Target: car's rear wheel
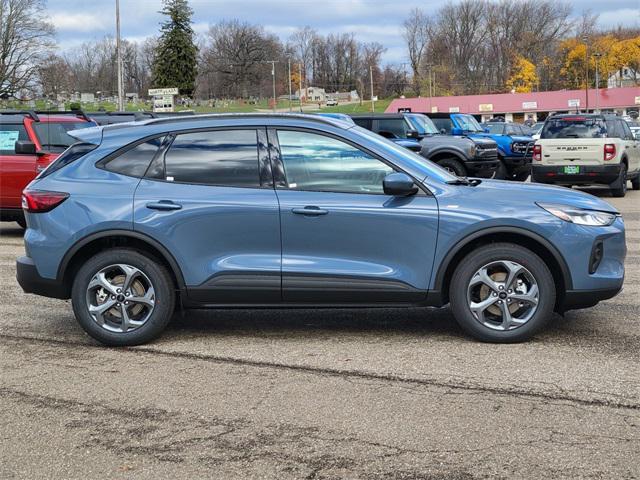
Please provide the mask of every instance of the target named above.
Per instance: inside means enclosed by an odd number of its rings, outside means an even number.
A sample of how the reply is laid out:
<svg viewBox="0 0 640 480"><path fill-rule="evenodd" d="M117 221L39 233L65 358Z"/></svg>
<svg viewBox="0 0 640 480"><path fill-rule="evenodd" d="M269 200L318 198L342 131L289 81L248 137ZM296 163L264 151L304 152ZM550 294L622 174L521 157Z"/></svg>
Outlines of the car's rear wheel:
<svg viewBox="0 0 640 480"><path fill-rule="evenodd" d="M533 252L516 244L506 243L498 243L481 247L469 253L458 265L451 280L449 291L451 307L456 320L466 332L479 340L500 343L517 342L527 340L542 328L551 318L555 302L556 290L553 276L544 262Z"/></svg>
<svg viewBox="0 0 640 480"><path fill-rule="evenodd" d="M631 182L633 190L640 190L640 174L639 172Z"/></svg>
<svg viewBox="0 0 640 480"><path fill-rule="evenodd" d="M522 182L526 181L529 177L530 176L530 172L528 171L524 171L522 172L521 172L513 174L513 180L517 181Z"/></svg>
<svg viewBox="0 0 640 480"><path fill-rule="evenodd" d="M620 169L620 173L618 178L610 187L611 192L612 196L617 197L625 197L627 190L627 166L623 163Z"/></svg>
<svg viewBox="0 0 640 480"><path fill-rule="evenodd" d="M122 248L104 251L91 258L79 270L72 285L72 303L75 315L82 328L92 337L105 345L114 346L128 346L146 343L159 336L170 320L174 309L175 295L171 278L165 267L153 259L135 250Z"/></svg>
<svg viewBox="0 0 640 480"><path fill-rule="evenodd" d="M467 176L467 171L463 164L458 160L454 158L445 158L445 159L438 161L438 165L447 170L453 174L462 177Z"/></svg>

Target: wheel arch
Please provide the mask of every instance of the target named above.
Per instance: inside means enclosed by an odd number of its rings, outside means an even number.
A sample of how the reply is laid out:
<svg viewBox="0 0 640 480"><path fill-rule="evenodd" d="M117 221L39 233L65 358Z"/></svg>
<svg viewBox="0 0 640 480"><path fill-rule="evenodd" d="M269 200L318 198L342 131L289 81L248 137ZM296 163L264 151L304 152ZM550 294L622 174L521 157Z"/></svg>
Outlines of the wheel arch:
<svg viewBox="0 0 640 480"><path fill-rule="evenodd" d="M460 151L455 150L451 149L439 149L433 152L429 152L429 156L428 159L436 163L440 160L449 158L453 158L459 161L464 165L466 162L466 158L464 154Z"/></svg>
<svg viewBox="0 0 640 480"><path fill-rule="evenodd" d="M91 234L76 242L63 258L58 269L57 278L70 289L73 277L84 261L106 248L125 247L134 248L153 257L167 268L172 278L175 288L179 290L185 290L184 277L178 263L170 252L164 246L154 239L142 233L128 230L107 230Z"/></svg>
<svg viewBox="0 0 640 480"><path fill-rule="evenodd" d="M570 271L562 254L546 239L534 232L523 228L513 227L491 227L474 232L463 238L447 252L436 273L434 284L434 290L440 293L441 299L440 303L445 304L449 302L449 285L455 269L461 260L470 252L486 244L510 242L528 248L542 258L549 267L553 276L557 292L556 306L561 305L566 291L572 289L572 281Z"/></svg>

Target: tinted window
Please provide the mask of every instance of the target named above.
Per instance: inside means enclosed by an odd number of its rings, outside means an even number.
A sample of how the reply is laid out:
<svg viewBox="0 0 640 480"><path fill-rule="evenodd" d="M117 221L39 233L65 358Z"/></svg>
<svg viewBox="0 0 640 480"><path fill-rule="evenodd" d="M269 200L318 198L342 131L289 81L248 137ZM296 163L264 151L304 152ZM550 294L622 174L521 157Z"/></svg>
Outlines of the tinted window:
<svg viewBox="0 0 640 480"><path fill-rule="evenodd" d="M48 122L37 122L33 124L34 129L41 145L43 150L54 152L61 152L78 141L67 134L68 131L97 126L95 122L85 122L62 122L58 123Z"/></svg>
<svg viewBox="0 0 640 480"><path fill-rule="evenodd" d="M356 118L352 118L355 124L364 128L371 130L371 120L369 119L365 119L354 117Z"/></svg>
<svg viewBox="0 0 640 480"><path fill-rule="evenodd" d="M377 126L375 128L376 133L378 133L388 138L406 138L406 133L407 129L406 122L404 118L385 118L381 119L376 119Z"/></svg>
<svg viewBox="0 0 640 480"><path fill-rule="evenodd" d="M620 120L620 124L622 127L624 138L628 140L633 140L634 136L628 125L626 121L625 121Z"/></svg>
<svg viewBox="0 0 640 480"><path fill-rule="evenodd" d="M317 134L295 131L279 131L278 136L287 182L290 189L355 193L372 193L379 194L383 193L383 180L385 176L393 171L391 167L361 150L339 140Z"/></svg>
<svg viewBox="0 0 640 480"><path fill-rule="evenodd" d="M105 168L110 171L130 176L139 177L144 176L151 161L162 143L163 137L158 137L138 145L124 152L106 163Z"/></svg>
<svg viewBox="0 0 640 480"><path fill-rule="evenodd" d="M256 187L260 185L259 172L257 134L256 130L228 130L224 131L209 131L177 135L165 156L165 179L169 181L198 184L220 185L246 187Z"/></svg>
<svg viewBox="0 0 640 480"><path fill-rule="evenodd" d="M29 139L23 124L2 124L0 127L0 152L4 154L15 154L15 142L19 140L29 140Z"/></svg>
<svg viewBox="0 0 640 480"><path fill-rule="evenodd" d="M97 148L97 145L84 143L77 143L66 150L53 162L43 171L39 174L38 178L43 178L60 169L70 164L96 148Z"/></svg>
<svg viewBox="0 0 640 480"><path fill-rule="evenodd" d="M563 117L565 118L548 119L545 123L541 135L541 139L564 138L601 138L607 134L607 127L602 119L598 118L578 117Z"/></svg>
<svg viewBox="0 0 640 480"><path fill-rule="evenodd" d="M439 132L445 131L443 132L446 134L451 134L452 126L453 126L452 121L450 118L432 118L433 122L437 128Z"/></svg>

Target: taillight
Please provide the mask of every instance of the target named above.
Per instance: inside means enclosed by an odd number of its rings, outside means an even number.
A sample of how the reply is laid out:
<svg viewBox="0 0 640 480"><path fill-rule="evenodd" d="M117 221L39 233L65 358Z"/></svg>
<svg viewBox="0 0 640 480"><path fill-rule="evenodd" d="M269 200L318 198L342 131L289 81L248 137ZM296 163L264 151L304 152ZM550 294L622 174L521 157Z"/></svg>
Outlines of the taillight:
<svg viewBox="0 0 640 480"><path fill-rule="evenodd" d="M533 160L537 161L541 161L542 159L542 149L541 145L537 144L535 144L533 148Z"/></svg>
<svg viewBox="0 0 640 480"><path fill-rule="evenodd" d="M605 144L604 147L604 161L608 161L613 159L615 157L616 153L616 148L615 144Z"/></svg>
<svg viewBox="0 0 640 480"><path fill-rule="evenodd" d="M38 174L47 168L47 167L54 159L54 157L50 155L42 155L37 158L36 163L36 174Z"/></svg>
<svg viewBox="0 0 640 480"><path fill-rule="evenodd" d="M50 211L59 205L69 197L69 193L48 191L30 190L24 190L22 196L22 208L26 211L32 213L42 213Z"/></svg>

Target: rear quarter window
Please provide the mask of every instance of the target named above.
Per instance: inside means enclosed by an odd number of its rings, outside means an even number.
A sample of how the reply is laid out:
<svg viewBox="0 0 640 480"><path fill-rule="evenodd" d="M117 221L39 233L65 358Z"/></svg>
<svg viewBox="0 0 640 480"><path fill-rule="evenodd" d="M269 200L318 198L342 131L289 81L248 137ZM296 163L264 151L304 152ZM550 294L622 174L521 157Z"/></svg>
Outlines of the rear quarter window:
<svg viewBox="0 0 640 480"><path fill-rule="evenodd" d="M53 162L43 171L39 174L38 178L43 178L63 168L95 149L97 145L85 143L77 143L66 150Z"/></svg>
<svg viewBox="0 0 640 480"><path fill-rule="evenodd" d="M15 154L15 142L21 140L29 140L27 133L23 124L2 124L0 127L0 154L8 155Z"/></svg>
<svg viewBox="0 0 640 480"><path fill-rule="evenodd" d="M450 118L434 118L432 120L439 132L443 132L446 134L451 134L452 126L453 126L452 121Z"/></svg>
<svg viewBox="0 0 640 480"><path fill-rule="evenodd" d="M143 177L147 171L151 162L160 148L165 137L163 136L148 140L138 144L115 156L100 165L104 169L112 172L134 177Z"/></svg>

